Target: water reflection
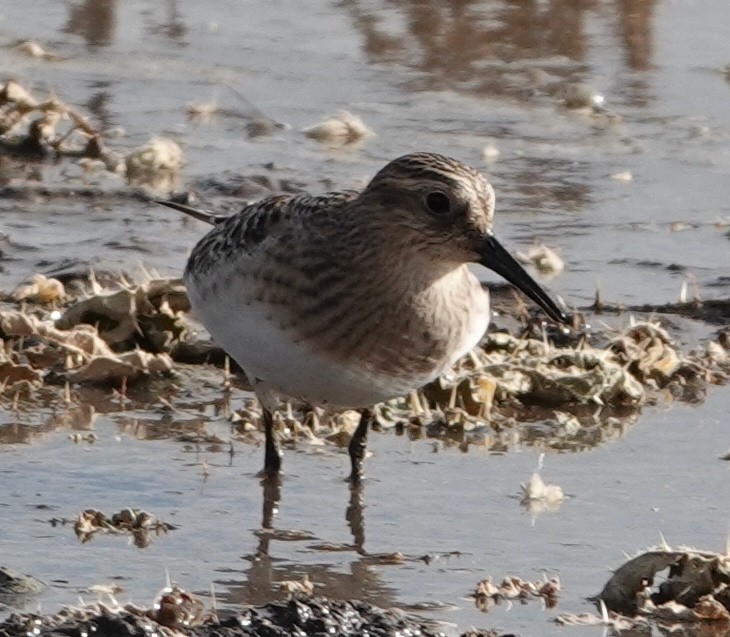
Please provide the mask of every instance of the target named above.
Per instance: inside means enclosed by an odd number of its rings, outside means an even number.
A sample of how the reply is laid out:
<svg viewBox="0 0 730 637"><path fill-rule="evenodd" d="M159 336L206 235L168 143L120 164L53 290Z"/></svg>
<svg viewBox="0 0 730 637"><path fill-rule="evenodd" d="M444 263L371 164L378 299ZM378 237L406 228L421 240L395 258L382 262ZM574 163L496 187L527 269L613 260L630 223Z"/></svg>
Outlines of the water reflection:
<svg viewBox="0 0 730 637"><path fill-rule="evenodd" d="M362 485L356 485L350 484L350 500L345 514L345 518L353 536L353 544L356 551L364 555L365 532L364 511Z"/></svg>
<svg viewBox="0 0 730 637"><path fill-rule="evenodd" d="M623 42L623 48L626 58L626 63L630 69L637 71L645 71L652 68L652 60L654 52L654 45L651 24L654 14L656 0L616 0L616 4L620 21L620 31Z"/></svg>
<svg viewBox="0 0 730 637"><path fill-rule="evenodd" d="M438 419L426 426L418 425L396 430L396 435L407 435L410 441L435 441L433 451L438 452L443 448L456 448L466 454L471 449L477 452L484 451L500 454L523 448L543 449L558 452L586 452L623 437L638 421L642 410L638 407L604 408L597 409L593 406L576 405L565 411L560 411L540 406L522 406L517 412L505 411L486 426L467 429L459 426L450 426Z"/></svg>
<svg viewBox="0 0 730 637"><path fill-rule="evenodd" d="M398 2L364 3L357 0L344 0L342 4L352 16L354 26L363 36L363 52L373 62L398 62L420 72L408 87L415 90L455 89L472 93L509 96L522 100L530 97L534 75L524 63L564 76L587 74L591 48L590 25L592 20L616 20L617 44L624 50L627 67L632 70L643 71L651 68L654 51L652 25L656 0L615 0L612 10L604 4L591 0L504 0L496 3L464 0L435 1L405 0Z"/></svg>
<svg viewBox="0 0 730 637"><path fill-rule="evenodd" d="M112 86L111 82L104 81L95 83L95 86L98 90L91 95L85 105L94 116L95 120L99 122L101 130L108 130L114 125L114 116L109 107L113 99L112 94L109 90Z"/></svg>
<svg viewBox="0 0 730 637"><path fill-rule="evenodd" d="M188 33L188 29L183 20L179 8L179 4L177 0L167 0L165 4L165 19L158 25L151 27L151 32L157 34L162 34L175 41L180 41Z"/></svg>
<svg viewBox="0 0 730 637"><path fill-rule="evenodd" d="M390 607L395 604L394 591L383 584L373 565L387 563L390 556L367 553L364 549L364 510L362 486L350 486L350 497L346 508L345 517L353 535L353 545L341 545L322 543L311 545L311 549L321 553L332 552L356 552L360 557L350 562L350 573L342 573L335 567L343 561L338 557L335 565L323 564L310 565L298 564L293 574L291 565L277 558L272 545L276 542L306 541L319 540L310 534L302 531L275 529L275 519L282 497L281 477L268 476L261 479L262 493L262 519L261 528L253 533L259 539L255 554L246 557L250 564L245 570L245 583L234 581L221 582L226 586L225 602L239 604L262 604L272 601L272 591L280 590L279 583L304 574L317 584L317 593L334 598L363 600L381 606ZM280 591L280 598L288 597L285 591Z"/></svg>
<svg viewBox="0 0 730 637"><path fill-rule="evenodd" d="M116 0L85 0L69 6L69 16L63 32L83 37L89 48L104 47L111 45L114 39L117 24L116 15Z"/></svg>
<svg viewBox="0 0 730 637"><path fill-rule="evenodd" d="M67 22L61 31L82 37L90 49L105 47L112 45L116 35L117 21L117 0L86 0L70 4ZM161 33L173 40L179 40L187 34L188 29L182 18L177 0L167 0L165 4L165 12L164 17L160 23L150 27L151 33Z"/></svg>

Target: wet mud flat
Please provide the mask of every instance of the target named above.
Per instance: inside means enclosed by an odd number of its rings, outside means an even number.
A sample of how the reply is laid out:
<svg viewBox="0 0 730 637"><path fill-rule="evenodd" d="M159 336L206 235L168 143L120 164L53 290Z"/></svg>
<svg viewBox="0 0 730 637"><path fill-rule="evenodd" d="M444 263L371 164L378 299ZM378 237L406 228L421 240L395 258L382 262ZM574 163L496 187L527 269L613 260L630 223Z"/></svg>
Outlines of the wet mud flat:
<svg viewBox="0 0 730 637"><path fill-rule="evenodd" d="M356 3L299 14L291 24L266 9L224 21L220 39L207 8L105 3L16 9L11 1L0 29L0 55L15 72L3 82L0 183L3 344L0 437L2 560L30 588L0 596L6 634L167 631L197 634L303 632L461 634L469 626L492 626L494 634L591 635L597 631L727 635L726 490L715 488L727 478L727 229L727 184L726 38L711 39L727 7L711 1L705 11L648 2L559 8L547 24L541 8L517 16L507 3L452 8L400 3L385 8ZM260 412L244 380L189 315L178 274L201 228L151 206L148 199L168 192L225 210L270 193L357 187L389 158L423 148L438 149L486 169L497 187L499 224L513 242L557 245L566 262L553 287L584 315L571 335L544 328L508 290L490 285L498 314L482 347L445 378L417 394L380 407L363 490L344 484L353 413L331 415L296 403L281 413L277 426L288 457L281 484L261 483ZM234 60L228 38L249 48L243 66ZM592 300L597 277L604 299Z"/></svg>
<svg viewBox="0 0 730 637"><path fill-rule="evenodd" d="M122 274L74 266L36 273L3 294L0 300L0 335L4 344L0 376L4 413L0 436L4 445L41 444L44 438L65 434L69 444L86 449L106 445L101 422L116 425L119 435L148 440L169 440L190 456L203 483L241 453L254 457L261 444L261 412L244 379L190 315L186 291L179 279L159 278L145 272ZM459 452L502 454L519 447L562 453L587 450L620 437L640 419L643 411L678 402L699 404L713 386L727 383L729 364L726 302L695 300L659 306L619 307L600 300L576 310L573 328L565 331L544 324L509 287L492 286L495 317L485 341L449 374L412 395L376 408L376 430ZM284 599L217 616L194 594L170 583L148 607L117 604L113 587L92 585L88 591L110 598L54 614L11 613L0 627L8 635L24 633L71 635L97 629L106 633L149 634L150 626L193 634L362 634L443 634L444 627L387 609L379 595L374 601L338 598L335 587L324 587L332 597L314 597L321 582L304 578L270 583ZM695 566L723 560L710 554L694 558L667 548L662 555L638 569L639 574L604 586L602 614L560 613L555 624L644 628L678 623L692 630L709 622L727 622L725 578L718 566ZM39 187L27 175L29 166L51 154L63 161L107 154L102 170L115 170L130 163L104 150L96 132L79 125L81 135L97 140L70 152L59 146L50 113L71 111L63 103L38 103L18 86L5 84L9 114L22 110L28 124L10 146L16 174L4 195L32 207L40 195L44 204L64 205L79 186L67 176ZM159 518L128 501L115 513L86 505L80 512L46 516L43 522L89 546L122 535L139 549L149 550L191 527ZM307 405L292 404L277 414L277 432L286 449L329 456L345 449L357 423L357 413L330 414ZM517 603L556 608L561 595L561 578L546 572L534 582L514 575L480 578L463 595L481 613ZM352 540L314 544L315 552L354 552L370 567L463 559L458 548L424 555L365 550L365 493L352 486L345 516ZM141 183L133 172L125 189L94 187L81 190L84 200L112 207L130 198L151 202L141 186L167 184L177 169L166 162L170 148L148 145L128 155L145 157ZM261 495L262 515L252 562L269 562L272 542L317 541L310 532L278 527L276 516L287 484L263 480ZM558 510L571 495L543 478L541 460L517 492L522 507L533 519ZM210 198L260 194L252 183L268 191L299 189L293 179L268 182L256 178L196 183L197 195ZM40 580L16 572L9 576L2 602L9 613L45 591ZM685 571L700 572L696 595L651 592L655 572L667 568L686 585ZM406 610L444 610L442 604L401 604ZM684 328L701 337L700 346L690 350ZM642 592L645 603L626 602ZM134 575L124 589L135 589Z"/></svg>
<svg viewBox="0 0 730 637"><path fill-rule="evenodd" d="M0 312L0 335L3 339L2 398L7 410L0 432L4 445L38 442L45 436L66 432L70 444L87 448L107 444L97 431L102 418L115 423L119 431L149 440L168 439L195 456L193 466L204 482L242 452L259 462L262 431L261 413L246 384L191 316L184 286L177 279L149 279L138 283L97 274L82 276L35 276L5 294ZM495 323L482 344L446 376L410 396L377 407L375 429L463 452L504 453L518 446L565 453L590 449L620 436L641 418L642 411L677 402L700 403L712 386L725 384L730 370L727 330L707 322L703 347L686 353L661 324L656 313L642 317L634 312L628 326L611 329L606 322L623 316L618 309L602 305L577 314L573 330L553 329L534 317L508 287L494 290ZM50 615L12 614L0 628L11 636L31 629L39 634L72 635L95 629L111 633L146 634L154 624L188 634L339 634L443 634L445 628L361 601L314 597L318 580L281 580L275 588L289 599L245 610L223 619L204 611L205 605L197 596L169 585L148 608L116 605L112 589L90 588L111 600ZM652 626L730 621L723 592L729 580L721 573L708 587L705 573L716 573L723 556L690 558L667 547L662 558L638 567L638 574L605 585L603 614L560 613L555 620L562 625ZM140 550L164 543L187 527L126 504L117 514L88 508L71 517L46 517L46 523L85 544L104 541L103 536L127 536ZM286 449L325 454L344 450L359 420L355 411L332 415L307 405L292 404L277 414L277 432ZM503 580L481 579L467 596L482 613L502 604L542 604L554 609L561 596L561 579L545 575L533 583L512 575ZM363 491L351 486L346 518L352 541L314 544L319 552L355 552L372 565L404 565L460 558L460 550L423 556L365 550ZM317 541L308 531L280 528L275 517L287 484L262 480L262 517L253 561L269 561L272 542ZM532 517L558 510L571 495L542 477L539 465L520 487L519 500ZM684 584L681 594L645 593L646 605L629 604L640 591L651 591L655 572L667 568ZM43 590L22 591L22 573L17 590L2 602L10 609ZM685 320L686 304L662 308L664 321ZM688 598L686 571L698 572L698 594ZM662 610L652 617L646 604ZM704 572L690 560L703 560ZM600 319L604 327L588 329ZM430 610L415 603L410 609ZM125 587L134 590L134 578Z"/></svg>

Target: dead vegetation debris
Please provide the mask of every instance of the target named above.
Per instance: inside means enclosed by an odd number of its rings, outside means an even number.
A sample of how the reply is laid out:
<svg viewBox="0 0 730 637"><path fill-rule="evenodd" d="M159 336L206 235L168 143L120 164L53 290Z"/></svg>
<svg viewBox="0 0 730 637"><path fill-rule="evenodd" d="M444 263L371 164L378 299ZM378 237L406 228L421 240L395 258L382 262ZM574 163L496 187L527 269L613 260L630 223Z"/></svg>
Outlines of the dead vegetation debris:
<svg viewBox="0 0 730 637"><path fill-rule="evenodd" d="M100 290L92 280L87 298L72 300L63 312L37 308L30 311L22 302L34 300L38 303L48 302L49 298L46 288L51 280L41 276L32 278L33 283L20 286L10 295L9 299L22 303L19 309L0 310L0 337L4 345L0 355L0 394L11 395L19 391L27 394L47 382L112 384L117 388L120 383L144 377L168 374L174 369L171 353L174 343L179 343L186 328L181 316L190 308L182 281L151 279L137 286L127 284L116 290ZM54 296L54 302L64 300L66 294Z"/></svg>
<svg viewBox="0 0 730 637"><path fill-rule="evenodd" d="M73 519L63 518L59 519L54 518L49 521L54 526L72 524L76 535L83 544L89 542L98 535L108 534L132 536L137 547L144 548L150 545L152 534L159 536L177 528L176 526L160 520L150 513L140 509L130 508L125 508L109 517L98 510L90 508L80 513Z"/></svg>
<svg viewBox="0 0 730 637"><path fill-rule="evenodd" d="M526 604L530 599L541 598L547 608L553 608L557 605L557 601L561 590L561 585L559 577L550 577L544 576L542 580L528 581L516 576L506 576L499 584L495 584L491 577L487 577L478 582L475 591L472 595L475 600L475 604L480 611L487 612L500 602L519 601Z"/></svg>
<svg viewBox="0 0 730 637"><path fill-rule="evenodd" d="M725 383L730 369L726 337L721 334L702 349L684 354L659 322L633 320L625 329L601 333L602 345L594 345L582 334L556 339L531 335L519 337L506 332L493 332L450 373L411 395L376 407L376 425L382 428L405 427L410 435L448 438L454 433L460 444L500 448L518 429L536 444L542 441L561 449L594 445L625 430L644 406L662 400L702 401L709 384ZM102 287L92 275L86 283L64 284L50 277L36 275L4 297L5 307L0 306L0 397L30 396L41 387L61 384L121 386L158 377L173 377L182 365L209 362L227 366L225 353L199 334L200 328L188 320L189 302L182 280L156 278L146 274L142 282L132 284L124 276ZM346 445L360 418L356 412L348 411L333 415L296 403L277 413L276 427L283 444L305 441L315 444ZM232 417L236 436L246 439L261 427L261 411L253 401ZM225 394L231 383L227 371L220 386Z"/></svg>
<svg viewBox="0 0 730 637"><path fill-rule="evenodd" d="M51 157L76 159L85 172L90 172L98 168L123 177L131 184L149 186L158 191L167 191L175 186L183 161L183 152L174 141L154 136L148 143L125 154L115 151L108 147L103 134L80 110L67 104L53 94L44 99L36 98L30 90L14 79L0 80L0 150L19 157L36 158ZM29 42L20 45L29 55L40 56L47 55L38 44Z"/></svg>
<svg viewBox="0 0 730 637"><path fill-rule="evenodd" d="M11 310L0 312L0 330L4 346L0 354L0 394L12 395L18 392L29 396L47 380L76 383L110 383L117 384L124 379L133 379L146 375L163 374L172 371L173 362L167 353L152 353L139 349L115 353L99 335L94 326L81 324L69 330L60 330L52 322Z"/></svg>
<svg viewBox="0 0 730 637"><path fill-rule="evenodd" d="M684 356L665 331L658 323L643 321L634 324L612 338L606 348L597 348L585 343L576 347L556 347L547 342L530 338L522 339L503 333L491 334L475 356L464 360L460 369L456 370L457 379L470 378L477 381L471 383L470 392L479 404L488 405L490 394L495 402L514 400L551 405L578 404L613 405L640 405L646 403L649 392L676 385L683 388L692 383L702 386L707 382L725 381L725 372L717 369L701 355ZM462 386L461 393L466 394L467 386ZM463 400L464 405L473 401Z"/></svg>
<svg viewBox="0 0 730 637"><path fill-rule="evenodd" d="M589 613L561 615L555 619L558 623L566 625L604 625L619 630L643 631L650 632L654 628L674 634L691 635L726 635L730 629L730 553L723 554L686 547L673 549L664 543L659 547L651 549L630 559L618 568L595 599L601 611L600 616Z"/></svg>

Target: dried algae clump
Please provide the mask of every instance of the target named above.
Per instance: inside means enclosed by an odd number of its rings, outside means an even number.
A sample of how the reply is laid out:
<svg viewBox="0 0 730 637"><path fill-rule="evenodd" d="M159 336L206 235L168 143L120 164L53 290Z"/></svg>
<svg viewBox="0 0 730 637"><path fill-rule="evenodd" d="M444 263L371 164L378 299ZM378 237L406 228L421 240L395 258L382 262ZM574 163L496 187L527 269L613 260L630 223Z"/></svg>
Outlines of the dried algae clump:
<svg viewBox="0 0 730 637"><path fill-rule="evenodd" d="M590 404L620 406L640 405L646 401L648 389L663 388L674 382L684 386L688 381L706 377L707 362L692 356L685 356L673 343L665 330L655 323L643 322L632 326L612 340L604 350L586 345L581 348L556 347L535 339L521 339L505 333L490 334L480 349L463 361L456 375L456 384L468 379L469 398L464 403L483 400L485 387L491 387L486 396L489 402L500 403L517 400L525 404L557 405L568 404ZM494 386L492 398L491 382Z"/></svg>
<svg viewBox="0 0 730 637"><path fill-rule="evenodd" d="M517 600L527 601L532 598L542 598L547 608L556 607L561 588L560 578L556 577L547 578L546 576L541 580L532 582L516 576L506 576L499 585L494 584L490 576L478 582L476 589L472 595L475 600L476 607L483 612L487 612L494 606L502 601Z"/></svg>
<svg viewBox="0 0 730 637"><path fill-rule="evenodd" d="M175 526L161 521L151 514L139 509L125 508L109 517L95 509L87 509L78 515L73 522L74 531L81 542L86 543L93 539L97 534L117 534L133 535L136 547L143 548L149 545L151 541L150 534L154 533L158 536L176 528ZM62 524L68 520L61 520Z"/></svg>
<svg viewBox="0 0 730 637"><path fill-rule="evenodd" d="M63 300L65 296L65 289L63 283L57 279L53 278L48 278L42 274L35 274L27 281L18 286L11 294L12 300L19 301L27 300L31 302L43 304Z"/></svg>
<svg viewBox="0 0 730 637"><path fill-rule="evenodd" d="M514 399L524 402L550 405L595 403L600 404L626 403L631 404L641 403L645 396L644 389L639 381L625 370L624 366L614 358L609 351L590 348L579 350L571 348L553 348L540 341L519 339L506 334L496 334L489 337L482 351L477 353L480 374L492 378L496 385L495 396L498 402Z"/></svg>
<svg viewBox="0 0 730 637"><path fill-rule="evenodd" d="M40 43L31 40L27 40L16 45L15 50L18 52L33 58L39 59L50 62L62 61L64 58L54 53L47 51Z"/></svg>
<svg viewBox="0 0 730 637"><path fill-rule="evenodd" d="M41 157L50 156L75 158L81 167L88 172L101 166L110 173L126 176L132 185L149 186L158 191L169 190L175 186L183 163L183 152L176 143L168 139L156 137L143 146L133 150L125 156L108 148L103 137L113 132L100 130L80 110L65 103L53 94L44 100L35 98L28 89L11 79L0 82L0 150L21 157ZM49 57L36 43L29 42L21 45L28 54Z"/></svg>
<svg viewBox="0 0 730 637"><path fill-rule="evenodd" d="M116 170L119 160L117 155L109 151L103 146L100 133L85 116L53 95L43 101L34 98L28 90L16 81L10 79L0 83L0 147L11 153L30 156L45 155L51 153L61 156L82 157L100 159L110 171Z"/></svg>
<svg viewBox="0 0 730 637"><path fill-rule="evenodd" d="M189 301L182 281L177 279L165 280L154 279L135 287L126 287L116 291L96 294L69 307L55 323L59 329L70 329L80 324L95 325L98 329L100 337L114 349L127 349L139 345L152 352L166 351L173 340L179 336L184 328L175 322L179 314L190 309Z"/></svg>
<svg viewBox="0 0 730 637"><path fill-rule="evenodd" d="M172 332L154 332L150 327L146 339L147 351L137 348L135 338L142 338L147 334L138 323L140 308L146 308L152 324L156 315L163 315L167 323L174 324L172 307L183 302L175 292L173 284L163 288L154 281L133 290L123 290L109 294L96 295L72 307L56 322L14 310L0 311L0 337L12 344L28 339L32 342L16 352L12 346L0 358L0 381L5 392L18 388L18 383L23 382L34 388L40 387L47 373L54 372L62 381L99 383L114 382L146 375L164 374L172 370L173 360L163 349L174 337ZM115 352L122 343L128 351ZM183 328L178 326L176 333L180 333ZM156 345L156 351L150 351Z"/></svg>
<svg viewBox="0 0 730 637"><path fill-rule="evenodd" d="M697 400L710 382L721 382L727 378L728 358L723 340L709 344L701 352L685 355L675 346L665 329L652 322L640 322L604 340L604 347L568 343L558 346L536 338L519 338L503 332L489 334L485 341L457 364L455 370L409 396L376 407L374 413L382 427L407 426L411 432L424 426L430 435L447 435L448 430L464 432L460 444L490 448L507 446L520 425L526 440L563 449L597 445L607 434L613 436L637 417L639 406L657 399L659 389L664 397ZM223 363L226 355L210 341L193 338L196 329L185 318L190 306L184 285L180 279L150 279L136 286L122 280L118 289L102 291L96 286L87 298L72 302L67 295L57 302L66 309L54 323L45 317L50 313L40 303L50 297L40 289L49 279L37 277L15 294L15 303L37 303L30 311L0 310L0 338L6 339L4 355L0 359L0 392L30 392L47 382L99 383L117 385L122 381L164 375L173 370L175 363ZM297 404L277 426L282 436L335 443L350 440L346 429L359 419L355 413L348 423L321 428L304 405Z"/></svg>
<svg viewBox="0 0 730 637"><path fill-rule="evenodd" d="M726 634L730 621L730 555L681 547L674 550L667 545L647 551L629 560L616 570L596 600L601 605L603 617L588 614L559 616L556 621L568 625L581 625L602 624L629 630L644 630L650 632L652 628L686 634L686 630L707 631L722 628L722 632L699 632L695 634Z"/></svg>
<svg viewBox="0 0 730 637"><path fill-rule="evenodd" d="M656 323L642 322L631 327L623 334L612 341L610 349L616 356L619 361L627 365L629 370L640 382L645 383L652 381L659 387L663 387L673 376L681 370L697 373L701 372L700 366L683 357L674 345L668 333Z"/></svg>

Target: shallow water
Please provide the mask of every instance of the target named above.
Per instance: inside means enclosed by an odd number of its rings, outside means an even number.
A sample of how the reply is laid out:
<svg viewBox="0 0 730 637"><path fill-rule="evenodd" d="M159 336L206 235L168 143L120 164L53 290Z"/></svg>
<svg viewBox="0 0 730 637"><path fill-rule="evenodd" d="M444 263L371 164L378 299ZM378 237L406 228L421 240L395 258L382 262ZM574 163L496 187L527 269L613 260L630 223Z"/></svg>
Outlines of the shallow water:
<svg viewBox="0 0 730 637"><path fill-rule="evenodd" d="M411 150L433 150L456 156L487 172L498 193L497 234L515 250L537 239L561 250L567 271L547 285L574 305L589 304L598 280L606 300L625 304L674 302L685 279L695 283L702 298L727 297L730 290L728 232L730 171L730 86L722 70L730 61L727 31L730 9L725 0L666 2L441 3L363 2L320 3L314 10L295 3L56 2L7 0L0 11L0 69L38 91L55 90L63 100L86 108L106 128L121 127L129 134L109 141L122 151L165 133L185 147L185 182L203 185L211 177L266 174L269 161L278 166L273 177L294 178L311 190L358 186L387 161ZM235 453L190 450L167 435L170 420L151 396L149 411L102 414L94 423L101 440L93 445L75 445L42 414L21 414L21 423L46 432L29 444L0 444L0 562L54 583L39 599L44 611L75 601L77 590L116 578L139 603L148 603L164 581L165 568L186 588L205 594L213 581L219 602L229 604L271 599L271 582L309 573L321 593L405 606L441 603L447 608L426 613L465 628L473 624L529 634L596 634L595 629L560 629L547 622L556 612L583 611L624 555L660 540L719 550L728 528L728 495L721 488L728 466L716 458L726 449L725 418L730 405L727 389L719 388L702 405L648 408L625 436L585 453L548 455L543 476L573 495L558 511L531 519L515 497L536 466L539 449L514 447L504 454L467 451L387 433L372 436L363 512L364 550L327 551L323 543L350 544L346 454L302 445L288 454L276 528L309 530L311 540L270 540L269 558L256 559L261 525L260 449L237 443ZM140 264L175 275L204 227L130 198L111 196L94 203L81 198L0 199L2 287L8 289L35 271L136 270ZM79 545L70 527L53 527L46 521L95 506L110 514L128 505L145 508L180 527L141 550L114 536ZM467 596L485 575L536 578L543 572L560 574L564 589L557 611L541 609L538 602L480 613ZM357 149L331 151L302 136L298 130L344 108L358 114L378 134ZM589 83L605 96L607 115L567 111L558 99L565 82ZM292 127L265 138L248 138L245 123L262 113ZM35 39L66 60L49 62L23 57L12 46L24 39ZM206 123L188 123L184 107L213 99L226 111ZM401 565L378 564L372 554L399 551L408 559ZM62 182L65 168L48 164L39 169L48 183ZM141 420L159 421L157 434L146 440L138 431ZM498 146L501 155L489 163L481 155L488 142ZM200 416L228 435L223 419L208 411ZM15 415L4 412L1 427L9 440ZM691 346L702 329L674 334ZM100 180L110 190L124 188L122 181L110 176ZM427 564L419 556L460 551ZM631 182L611 178L629 170ZM204 481L202 458L211 466Z"/></svg>

